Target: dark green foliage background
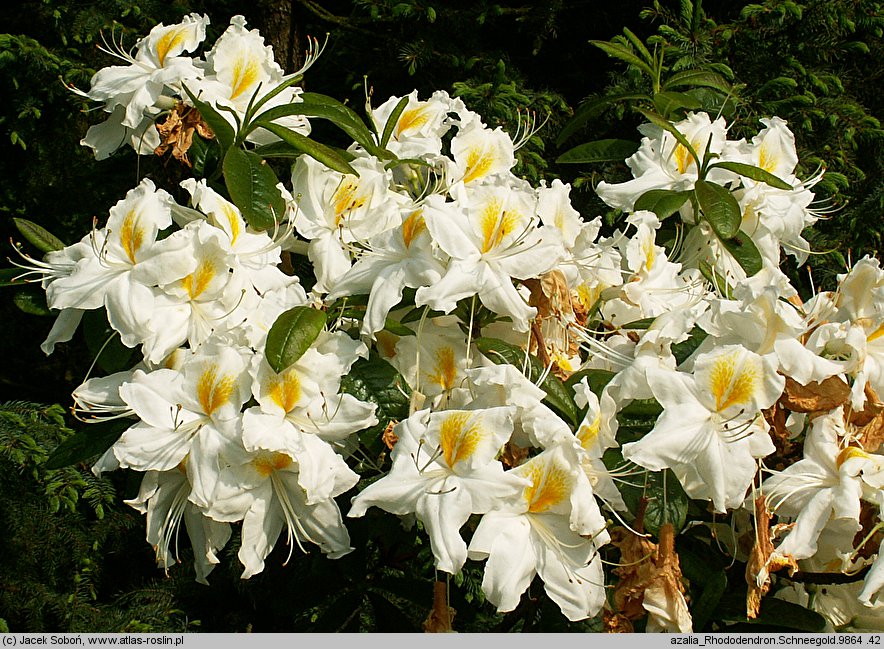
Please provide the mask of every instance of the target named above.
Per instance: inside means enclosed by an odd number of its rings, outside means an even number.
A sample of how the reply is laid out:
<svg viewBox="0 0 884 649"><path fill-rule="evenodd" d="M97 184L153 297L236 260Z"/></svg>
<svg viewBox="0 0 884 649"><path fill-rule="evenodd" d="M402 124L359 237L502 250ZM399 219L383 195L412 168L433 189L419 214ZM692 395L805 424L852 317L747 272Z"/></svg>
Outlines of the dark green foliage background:
<svg viewBox="0 0 884 649"><path fill-rule="evenodd" d="M361 113L367 79L376 104L417 88L422 98L439 88L461 97L492 126L502 125L512 134L525 108L546 123L520 152L517 173L531 180L559 177L574 184L573 200L587 219L604 213L610 226L617 218L591 192L594 182L626 178L623 162L590 166L556 165L557 155L580 142L603 138L638 139L639 115L623 104L609 108L559 147L557 136L584 99L631 91L647 92L640 74L588 43L621 36L624 27L666 49L670 69L712 68L743 87L726 108L731 138L756 134L761 116L779 115L795 132L804 177L823 164L830 172L817 187L818 198L839 209L810 237L815 249L834 253L811 257L816 285L829 286L847 258L876 253L881 244L881 219L884 212L884 132L881 128L884 58L881 3L864 0L763 0L757 3L706 0L702 7L685 0L567 1L375 0L323 3L312 0L97 1L29 0L0 4L0 230L5 256L15 257L10 240L21 241L12 218L28 218L72 244L145 174L172 192L183 174L174 164L121 151L100 163L78 141L101 116L63 85L86 89L96 69L116 63L94 47L112 33L130 46L158 22L173 23L191 11L210 14L209 44L223 31L232 15L241 13L271 41L288 70L296 68L306 37L330 34L326 52L308 74L305 89L343 99ZM287 548L280 545L268 559L266 571L248 581L240 581L235 534L207 588L195 583L186 548L168 576L157 570L144 535L144 518L121 501L137 494L138 475L123 471L95 479L85 463L52 471L44 466L52 450L82 426L65 415L71 389L81 382L93 358L82 334L47 358L38 349L53 320L40 312L39 291L30 302L8 287L0 299L0 356L0 512L0 627L18 631L418 631L430 608L434 573L426 537L403 528L397 518L375 511L348 524L356 551L337 562L295 552L286 564ZM569 625L535 582L515 612L502 616L481 600L481 565L471 564L450 586L459 631L599 631L599 620ZM705 622L740 622L739 601L709 599L727 579L739 586L743 567L717 555L713 566L687 568L693 604ZM697 559L716 554L709 539L680 537L680 547ZM317 123L316 139L333 143L340 133ZM374 454L382 451L374 431L362 441ZM364 372L350 388L359 391L375 380ZM789 269L807 296L806 274Z"/></svg>

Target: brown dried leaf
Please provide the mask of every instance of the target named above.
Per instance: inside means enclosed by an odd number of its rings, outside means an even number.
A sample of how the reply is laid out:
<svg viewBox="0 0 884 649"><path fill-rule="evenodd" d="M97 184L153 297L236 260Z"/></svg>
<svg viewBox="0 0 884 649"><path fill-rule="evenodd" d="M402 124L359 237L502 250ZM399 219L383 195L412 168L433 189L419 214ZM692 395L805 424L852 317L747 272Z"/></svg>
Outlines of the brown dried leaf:
<svg viewBox="0 0 884 649"><path fill-rule="evenodd" d="M756 539L746 566L745 577L748 586L747 599L747 617L754 620L759 612L762 598L769 590L771 584L770 573L786 567L790 567L790 574L794 574L798 569L797 563L791 556L787 556L777 553L771 539L770 514L767 509L765 496L761 495L755 501L755 519Z"/></svg>
<svg viewBox="0 0 884 649"><path fill-rule="evenodd" d="M632 622L622 614L611 610L605 609L602 614L604 633L634 633L634 628Z"/></svg>
<svg viewBox="0 0 884 649"><path fill-rule="evenodd" d="M447 604L447 586L446 582L435 581L434 584L434 590L433 607L423 624L423 629L425 633L450 633L454 631L451 625L455 615L455 610Z"/></svg>
<svg viewBox="0 0 884 649"><path fill-rule="evenodd" d="M844 380L837 376L833 376L821 382L811 382L806 385L802 385L790 377L785 377L785 390L779 401L787 409L793 412L811 413L820 412L827 412L846 403L850 395L850 388Z"/></svg>
<svg viewBox="0 0 884 649"><path fill-rule="evenodd" d="M529 448L523 448L511 442L507 442L504 446L499 458L506 470L510 469L520 465L528 458Z"/></svg>
<svg viewBox="0 0 884 649"><path fill-rule="evenodd" d="M156 126L162 143L154 150L156 155L161 156L171 149L173 157L189 167L192 166L186 154L192 144L194 131L206 139L213 139L214 135L197 110L179 102L168 115L166 120Z"/></svg>
<svg viewBox="0 0 884 649"><path fill-rule="evenodd" d="M397 422L393 421L390 421L385 428L381 436L382 441L389 450L392 450L398 441L398 436L393 431L394 428Z"/></svg>
<svg viewBox="0 0 884 649"><path fill-rule="evenodd" d="M801 448L791 440L792 433L786 428L787 412L780 403L776 402L769 408L762 411L765 421L769 424L771 437L777 452L771 456L771 469L780 470L800 459Z"/></svg>

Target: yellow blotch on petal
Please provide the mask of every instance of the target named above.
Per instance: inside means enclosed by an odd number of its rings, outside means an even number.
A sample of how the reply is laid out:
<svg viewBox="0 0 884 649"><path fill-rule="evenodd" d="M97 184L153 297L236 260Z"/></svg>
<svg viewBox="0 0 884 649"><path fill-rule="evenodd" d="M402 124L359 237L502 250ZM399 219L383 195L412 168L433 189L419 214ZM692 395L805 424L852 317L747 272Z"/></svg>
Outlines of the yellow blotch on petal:
<svg viewBox="0 0 884 649"><path fill-rule="evenodd" d="M289 369L271 379L267 391L270 399L288 413L296 406L301 396L301 385L299 376L296 370Z"/></svg>
<svg viewBox="0 0 884 649"><path fill-rule="evenodd" d="M711 373L711 390L715 399L716 411L721 412L732 406L749 402L755 392L760 376L759 368L753 364L747 363L737 368L737 357L735 353L716 358Z"/></svg>
<svg viewBox="0 0 884 649"><path fill-rule="evenodd" d="M135 210L131 210L126 216L122 225L120 235L121 244L129 260L134 264L136 263L136 255L144 241L144 231L138 225L138 216Z"/></svg>
<svg viewBox="0 0 884 649"><path fill-rule="evenodd" d="M884 336L884 322L880 326L867 336L867 342L872 342Z"/></svg>
<svg viewBox="0 0 884 649"><path fill-rule="evenodd" d="M870 459L871 456L863 450L854 446L848 446L841 450L836 459L836 466L839 470L843 463L851 459L856 458Z"/></svg>
<svg viewBox="0 0 884 649"><path fill-rule="evenodd" d="M440 444L444 458L448 466L452 468L459 462L469 459L477 449L483 437L483 431L478 421L469 422L475 413L463 412L453 412L446 417L442 423L440 431Z"/></svg>
<svg viewBox="0 0 884 649"><path fill-rule="evenodd" d="M435 354L435 361L433 367L433 372L428 376L431 382L440 386L445 390L449 390L454 387L457 374L457 368L455 362L454 348L445 346L438 349Z"/></svg>
<svg viewBox="0 0 884 649"><path fill-rule="evenodd" d="M235 377L230 375L219 375L217 365L210 365L204 370L199 379L196 386L198 400L202 407L205 414L210 416L218 409L228 403L236 387Z"/></svg>
<svg viewBox="0 0 884 649"><path fill-rule="evenodd" d="M251 463L262 477L269 477L275 471L285 469L293 463L292 458L283 453L274 452L276 453L263 453L253 459Z"/></svg>
<svg viewBox="0 0 884 649"><path fill-rule="evenodd" d="M166 58L170 50L177 46L187 37L188 31L187 26L180 26L176 29L172 29L168 31L161 37L157 43L157 55L160 66L163 66Z"/></svg>
<svg viewBox="0 0 884 649"><path fill-rule="evenodd" d="M482 243L481 252L486 253L498 246L504 238L514 230L519 220L519 214L502 208L501 200L493 199L482 210L480 223L482 235Z"/></svg>
<svg viewBox="0 0 884 649"><path fill-rule="evenodd" d="M486 151L479 147L475 147L470 149L467 155L466 170L463 182L467 184L488 174L495 162L495 158L492 152Z"/></svg>
<svg viewBox="0 0 884 649"><path fill-rule="evenodd" d="M524 491L524 495L530 513L543 513L561 502L570 495L572 480L568 473L552 462L542 462L535 460L527 465L526 477L531 480L531 485Z"/></svg>
<svg viewBox="0 0 884 649"><path fill-rule="evenodd" d="M345 177L333 195L332 200L335 218L335 226L340 226L342 221L348 213L363 206L368 200L368 196L360 196L358 193L359 186L357 180L353 180Z"/></svg>
<svg viewBox="0 0 884 649"><path fill-rule="evenodd" d="M600 416L597 412L591 423L581 426L577 433L577 437L580 442L582 447L587 450L592 446L600 431Z"/></svg>
<svg viewBox="0 0 884 649"><path fill-rule="evenodd" d="M230 230L231 244L235 243L241 232L240 218L233 206L225 203L223 206L224 215L229 225Z"/></svg>
<svg viewBox="0 0 884 649"><path fill-rule="evenodd" d="M679 143L675 148L673 154L676 161L678 172L683 175L691 165L695 163L694 157L686 147ZM696 151L699 149L698 142L691 142L691 147Z"/></svg>
<svg viewBox="0 0 884 649"><path fill-rule="evenodd" d="M776 156L771 154L769 147L762 143L759 150L759 161L758 166L768 172L773 173L777 167L778 161Z"/></svg>
<svg viewBox="0 0 884 649"><path fill-rule="evenodd" d="M405 246L409 248L414 239L427 229L425 221L422 214L422 209L418 209L410 214L403 222L402 227L402 235Z"/></svg>
<svg viewBox="0 0 884 649"><path fill-rule="evenodd" d="M231 100L235 99L253 86L256 82L260 72L258 63L254 58L241 56L236 62L233 69L233 79L231 84L232 90L230 97Z"/></svg>
<svg viewBox="0 0 884 649"><path fill-rule="evenodd" d="M404 111L401 115L396 128L394 136L398 139L402 134L409 130L417 130L427 122L430 116L427 113L426 106L417 106L419 107Z"/></svg>
<svg viewBox="0 0 884 649"><path fill-rule="evenodd" d="M208 287L216 274L216 270L214 264L209 260L204 260L200 261L195 271L191 274L181 280L184 287L191 299L195 299L201 295Z"/></svg>

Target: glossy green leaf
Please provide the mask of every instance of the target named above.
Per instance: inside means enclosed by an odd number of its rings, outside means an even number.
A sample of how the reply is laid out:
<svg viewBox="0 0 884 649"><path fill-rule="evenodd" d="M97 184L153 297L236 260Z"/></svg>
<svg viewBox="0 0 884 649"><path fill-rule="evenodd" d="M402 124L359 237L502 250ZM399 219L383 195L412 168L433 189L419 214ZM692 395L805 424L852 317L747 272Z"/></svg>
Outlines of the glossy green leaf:
<svg viewBox="0 0 884 649"><path fill-rule="evenodd" d="M714 618L714 614L722 597L727 589L728 581L726 573L721 569L708 574L701 592L691 608L693 627L696 631L703 629L709 620Z"/></svg>
<svg viewBox="0 0 884 649"><path fill-rule="evenodd" d="M232 201L240 210L248 224L259 230L270 230L276 225L277 219L281 219L285 212L286 204L277 186L279 182L272 168L255 153L235 147L228 150L223 162L223 171L225 183Z"/></svg>
<svg viewBox="0 0 884 649"><path fill-rule="evenodd" d="M102 454L116 442L125 430L135 422L118 419L87 425L85 429L64 440L50 455L44 466L48 469L58 469L88 460Z"/></svg>
<svg viewBox="0 0 884 649"><path fill-rule="evenodd" d="M26 314L45 317L54 315L47 305L45 292L37 286L29 286L16 292L13 298L13 302L17 308Z"/></svg>
<svg viewBox="0 0 884 649"><path fill-rule="evenodd" d="M574 373L566 380L565 384L567 388L573 391L575 385L576 385L585 378L590 389L596 396L600 397L603 389L617 374L609 370L597 369L585 369Z"/></svg>
<svg viewBox="0 0 884 649"><path fill-rule="evenodd" d="M731 91L731 84L721 76L713 72L701 70L685 70L672 75L663 83L666 89L687 86L712 88L726 94Z"/></svg>
<svg viewBox="0 0 884 649"><path fill-rule="evenodd" d="M354 111L334 98L325 95L314 93L302 93L302 101L271 108L255 118L250 128L264 128L270 130L269 125L273 124L275 120L292 115L300 115L329 120L370 153L382 158L392 158L392 154L377 145L370 130Z"/></svg>
<svg viewBox="0 0 884 649"><path fill-rule="evenodd" d="M380 144L381 147L386 147L403 112L409 101L409 97L407 96L401 98L391 113L386 122L383 132Z"/></svg>
<svg viewBox="0 0 884 649"><path fill-rule="evenodd" d="M317 338L325 326L327 319L327 315L325 311L305 306L299 306L288 310L279 316L270 329L268 333L265 349L265 357L272 368L278 373L284 371L301 357Z"/></svg>
<svg viewBox="0 0 884 649"><path fill-rule="evenodd" d="M89 353L101 369L110 374L131 368L137 361L133 359L135 350L124 345L121 340L119 333L110 326L104 309L97 309L84 312L81 325Z"/></svg>
<svg viewBox="0 0 884 649"><path fill-rule="evenodd" d="M695 110L700 108L702 104L698 99L689 94L680 92L668 91L663 91L653 95L653 103L656 110L661 116L669 116L681 109L686 109Z"/></svg>
<svg viewBox="0 0 884 649"><path fill-rule="evenodd" d="M28 283L22 280L15 281L21 276L27 272L27 271L21 268L4 268L0 270L0 287L19 286L26 286Z"/></svg>
<svg viewBox="0 0 884 649"><path fill-rule="evenodd" d="M739 230L742 220L742 212L738 203L728 188L703 180L696 180L694 192L703 214L720 240L725 241L735 236Z"/></svg>
<svg viewBox="0 0 884 649"><path fill-rule="evenodd" d="M678 364L683 363L691 354L692 355L709 334L698 326L694 326L690 332L688 338L684 341L677 343L671 345L671 352L675 357Z"/></svg>
<svg viewBox="0 0 884 649"><path fill-rule="evenodd" d="M411 391L404 378L390 363L373 352L368 359L359 359L352 365L349 373L342 378L341 387L343 392L350 394L360 400L376 404L375 414L379 422L359 435L360 440L365 448L376 457L386 450L381 440L381 436L388 423L402 420L408 417Z"/></svg>
<svg viewBox="0 0 884 649"><path fill-rule="evenodd" d="M534 356L529 354L526 361L526 354L522 349L498 339L483 337L475 340L476 348L492 362L499 364L508 363L524 371L529 381L536 382L543 375L544 369L539 360ZM575 426L579 423L578 419L579 413L572 396L573 392L564 385L561 380L549 372L546 377L538 386L545 391L547 396L544 400L549 407L571 424Z"/></svg>
<svg viewBox="0 0 884 649"><path fill-rule="evenodd" d="M217 139L207 140L197 135L194 135L191 146L188 150L187 155L192 166L192 170L196 178L211 177L216 171L221 162L221 146Z"/></svg>
<svg viewBox="0 0 884 649"><path fill-rule="evenodd" d="M634 515L638 512L643 497L647 499L644 520L644 530L656 536L664 523L672 523L677 536L686 523L689 500L677 478L669 469L658 472L646 471L642 474L635 475L629 480L618 483L618 488L630 512ZM603 460L608 469L621 466L624 461L618 449L610 449L605 454Z"/></svg>
<svg viewBox="0 0 884 649"><path fill-rule="evenodd" d="M223 151L225 151L233 145L236 135L234 129L226 119L214 108L209 104L200 100L184 85L185 91L205 122L210 128L220 144Z"/></svg>
<svg viewBox="0 0 884 649"><path fill-rule="evenodd" d="M715 163L710 165L709 169L716 168L720 168L728 170L750 179L765 183L778 189L787 190L791 190L794 188L786 182L774 175L759 167L742 163L725 161Z"/></svg>
<svg viewBox="0 0 884 649"><path fill-rule="evenodd" d="M604 139L579 145L567 151L557 158L556 162L564 164L577 164L614 161L622 161L633 155L638 150L639 144L628 140L612 139Z"/></svg>
<svg viewBox="0 0 884 649"><path fill-rule="evenodd" d="M650 77L654 78L654 73L651 67L630 49L617 43L606 41L590 40L589 42L602 50L611 57L617 58L644 71Z"/></svg>
<svg viewBox="0 0 884 649"><path fill-rule="evenodd" d="M268 124L263 127L275 134L290 146L315 159L330 168L343 174L359 175L357 171L334 149L284 127L274 124Z"/></svg>
<svg viewBox="0 0 884 649"><path fill-rule="evenodd" d="M42 252L46 253L63 249L66 245L58 238L49 232L41 226L29 220L21 218L13 218L13 222L18 230L26 240Z"/></svg>
<svg viewBox="0 0 884 649"><path fill-rule="evenodd" d="M646 210L654 212L661 221L678 212L685 202L689 200L691 193L689 190L683 191L678 191L658 189L654 189L646 192L639 197L634 204L635 211Z"/></svg>
<svg viewBox="0 0 884 649"><path fill-rule="evenodd" d="M722 242L724 246L750 277L759 272L763 266L763 260L761 254L752 240L746 233L739 231L735 236L730 239Z"/></svg>
<svg viewBox="0 0 884 649"><path fill-rule="evenodd" d="M588 122L595 118L611 105L622 102L648 100L646 95L631 93L623 93L609 96L591 98L584 102L575 110L575 114L558 135L556 143L559 147L582 128Z"/></svg>

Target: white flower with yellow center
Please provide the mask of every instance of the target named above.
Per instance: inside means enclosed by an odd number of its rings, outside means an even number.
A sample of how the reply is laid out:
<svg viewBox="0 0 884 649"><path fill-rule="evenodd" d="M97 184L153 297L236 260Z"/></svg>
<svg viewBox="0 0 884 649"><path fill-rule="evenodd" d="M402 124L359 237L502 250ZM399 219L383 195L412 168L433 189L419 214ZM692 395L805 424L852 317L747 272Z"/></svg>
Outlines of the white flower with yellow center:
<svg viewBox="0 0 884 649"><path fill-rule="evenodd" d="M394 432L399 438L391 454L393 465L389 473L363 490L353 499L349 517L361 517L369 507L375 506L397 515L416 514L428 533L437 569L452 574L459 573L467 557L467 546L458 532L472 513L485 513L504 504L508 500L518 498L527 479L505 473L495 457L512 432L512 408L491 408L477 411L450 410L430 414L427 410L420 411L395 426Z"/></svg>
<svg viewBox="0 0 884 649"><path fill-rule="evenodd" d="M131 381L119 388L120 397L141 421L126 430L112 448L121 466L141 471L169 471L184 462L193 490L190 501L203 506L208 503L218 475L221 450L239 435L240 410L249 393L246 355L238 349L206 343L199 351L188 358L179 370L159 369L149 373L136 370Z"/></svg>
<svg viewBox="0 0 884 649"><path fill-rule="evenodd" d="M569 620L575 621L596 615L605 602L604 576L598 548L609 541L604 520L593 497L592 490L580 468L568 462L562 447L543 452L507 473L526 479L530 483L523 487L521 500L504 504L483 516L470 542L469 557L478 560L487 559L482 585L486 597L501 612L513 610L537 573L543 581L546 592ZM571 520L575 501L588 515L586 529L575 530Z"/></svg>
<svg viewBox="0 0 884 649"><path fill-rule="evenodd" d="M178 94L182 84L199 78L203 74L190 57L180 56L183 52L191 52L204 40L209 18L192 13L180 23L166 26L161 23L153 28L148 36L139 41L134 55L123 50L121 45L114 44L114 49L102 49L107 53L125 61L129 65L105 67L93 76L90 90L86 93L77 92L93 100L105 102L107 112L115 112L116 107L123 107L126 111L119 123L125 128L138 129L146 116L156 115L162 109L157 105L166 89ZM171 108L171 102L162 108Z"/></svg>
<svg viewBox="0 0 884 649"><path fill-rule="evenodd" d="M249 104L255 100L259 100L286 80L283 70L274 59L272 47L264 44L264 39L257 30L247 30L244 16L232 16L229 26L206 56L205 75L188 88L202 100L235 111L241 120ZM290 85L264 104L262 111L272 107L301 101L301 89ZM306 135L310 133L310 124L303 115L293 115L278 119L273 122L291 130ZM279 140L265 129L258 129L248 136L247 140L262 144ZM232 126L236 127L234 116L224 109L218 111ZM315 58L308 55L307 68Z"/></svg>
<svg viewBox="0 0 884 649"><path fill-rule="evenodd" d="M292 172L293 201L289 208L296 232L309 241L308 256L314 267L317 279L314 289L318 292L329 292L335 287L335 283L350 269L352 261L351 250L354 244L366 242L372 237L400 225L403 220L401 210L409 201L406 197L390 190L392 175L375 157L360 157L350 162L359 175L342 174L307 156L300 156Z"/></svg>
<svg viewBox="0 0 884 649"><path fill-rule="evenodd" d="M779 516L795 518L795 524L777 548L778 553L793 556L796 560L812 557L817 553L819 536L827 525L834 523L848 526L854 533L860 530L860 505L864 495L873 500L876 491L881 487L881 473L884 463L880 455L870 454L860 448L847 445L843 408L839 407L827 414L814 418L804 443L804 458L767 478L761 487L773 512Z"/></svg>
<svg viewBox="0 0 884 649"><path fill-rule="evenodd" d="M246 579L264 570L264 559L269 555L283 530L286 534L290 557L295 545L305 552L304 543L316 544L329 558L338 558L352 551L349 535L334 497L352 488L358 479L357 474L338 472L332 478L331 497L310 504L299 480L299 463L287 453L262 450L247 452L243 450L230 450L226 456L226 465L221 471L207 514L214 519L224 522L242 521L242 542L238 556L244 567L242 578Z"/></svg>
<svg viewBox="0 0 884 649"><path fill-rule="evenodd" d="M648 124L638 128L644 135L639 150L626 161L634 176L633 180L615 184L602 181L596 186L596 192L609 206L632 212L636 199L651 189L668 189L678 191L692 189L698 177L698 162L686 147L678 142L672 134L657 126ZM723 117L712 122L706 113L689 113L685 119L673 125L683 135L697 155L702 157L708 142L710 154L723 154L726 144L726 126ZM712 182L731 179L736 177L719 169L713 169L706 178Z"/></svg>
<svg viewBox="0 0 884 649"><path fill-rule="evenodd" d="M455 308L458 300L477 294L484 306L499 315L512 317L513 329L527 331L530 321L536 314L536 309L529 306L513 285L513 279L526 279L536 277L549 270L565 255L559 236L551 229L538 227L534 197L501 184L484 186L455 202L447 203L438 195L431 196L425 204L425 220L433 239L450 258L445 276L435 285L418 289L415 303L448 313Z"/></svg>
<svg viewBox="0 0 884 649"><path fill-rule="evenodd" d="M466 338L448 316L428 320L416 336L402 336L395 344L395 355L389 360L400 372L411 388L430 398L436 398L436 405L446 405L453 390L462 386L465 378L464 372L468 367L468 354Z"/></svg>
<svg viewBox="0 0 884 649"><path fill-rule="evenodd" d="M319 340L295 363L277 374L262 356L256 358L252 391L259 405L248 409L243 416L242 443L247 451L263 450L284 452L298 462L298 482L305 491L308 505L329 498L342 475L357 477L332 447L347 439L352 433L377 423L374 404L361 401L349 394L339 393L341 379L357 359L367 355L367 349L363 343L353 340L343 332L320 334Z"/></svg>
<svg viewBox="0 0 884 649"><path fill-rule="evenodd" d="M447 93L443 91L437 91L426 101L418 101L418 93L416 89L407 96L408 101L393 128L387 148L400 159L436 157L442 152L442 137L452 126L447 114L452 111L452 103ZM387 101L371 111L371 117L378 132L382 133L394 109L403 98L391 96Z"/></svg>
<svg viewBox="0 0 884 649"><path fill-rule="evenodd" d="M373 338L377 332L384 328L387 316L392 308L401 301L404 289L431 286L444 275L444 266L433 256L432 245L421 206L412 206L398 228L385 231L369 239L366 245L367 249L360 254L355 264L335 283L335 287L328 297L329 302L343 296L369 293L369 298L360 332Z"/></svg>
<svg viewBox="0 0 884 649"><path fill-rule="evenodd" d="M511 138L499 128L492 130L485 127L481 122L473 121L459 131L451 143L451 152L455 165L452 181L462 183L467 186L476 185L491 179L495 176L508 173L515 164L514 152L515 148Z"/></svg>
<svg viewBox="0 0 884 649"><path fill-rule="evenodd" d="M760 410L772 405L781 395L785 381L770 358L759 356L740 346L725 346L697 358L693 374L647 369L647 382L654 396L664 409L653 430L640 440L623 446L624 458L655 472L671 467L679 477L689 496L711 500L716 511L721 512L740 505L757 470L756 459L775 451Z"/></svg>
<svg viewBox="0 0 884 649"><path fill-rule="evenodd" d="M288 284L290 278L277 268L281 258L281 246L266 232L254 232L250 230L240 211L236 206L209 187L204 179L198 181L192 178L182 181L181 186L190 193L192 202L201 212L187 212L198 219L203 217L225 235L220 240L234 257L235 263L244 273L253 287L260 293L273 289L282 288Z"/></svg>

